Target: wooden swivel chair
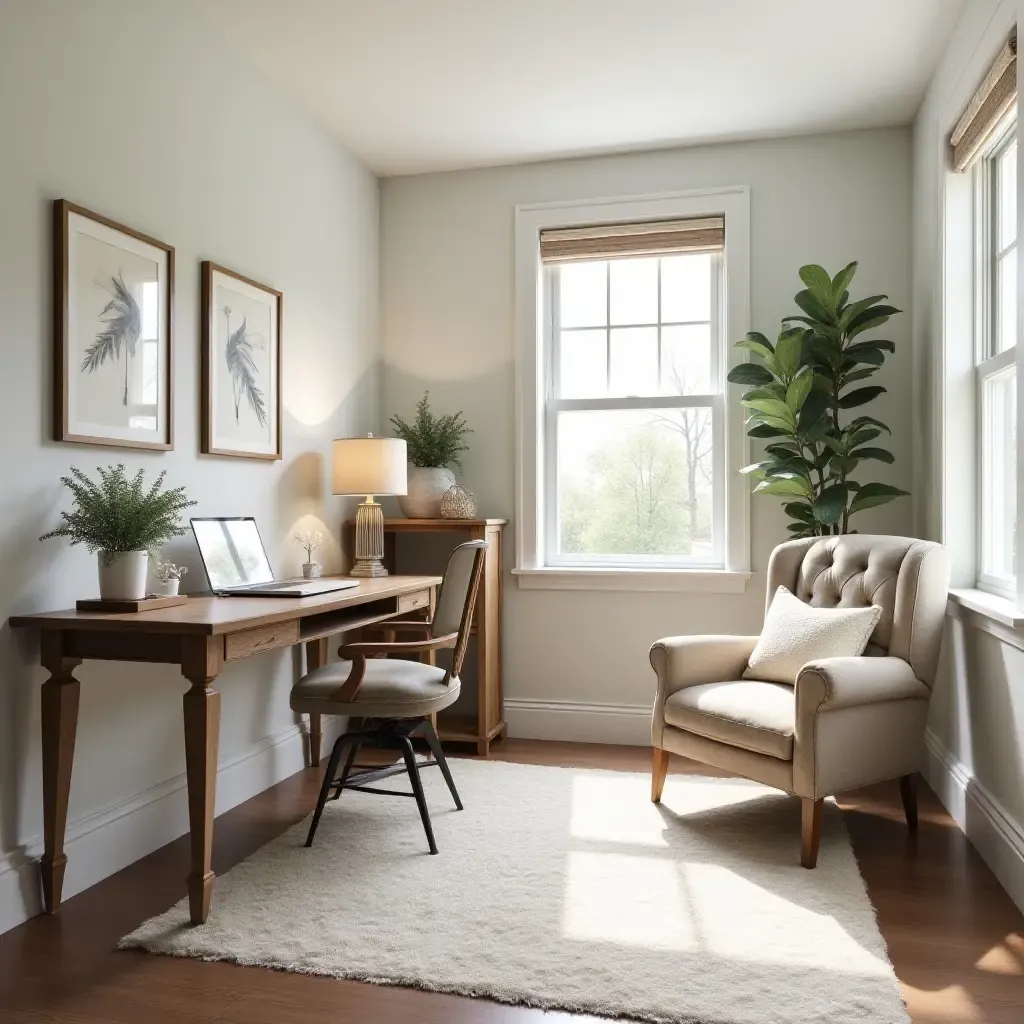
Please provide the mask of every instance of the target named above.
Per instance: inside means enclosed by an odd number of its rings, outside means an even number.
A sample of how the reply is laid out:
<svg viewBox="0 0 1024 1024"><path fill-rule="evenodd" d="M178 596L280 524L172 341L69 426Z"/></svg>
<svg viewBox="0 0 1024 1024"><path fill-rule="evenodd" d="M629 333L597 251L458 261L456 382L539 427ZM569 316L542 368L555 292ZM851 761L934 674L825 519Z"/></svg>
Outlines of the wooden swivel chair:
<svg viewBox="0 0 1024 1024"><path fill-rule="evenodd" d="M432 855L438 853L420 776L421 767L439 766L459 811L462 805L430 716L456 702L460 692L459 676L468 642L473 612L482 573L486 541L471 541L457 546L449 558L432 621L387 621L388 630L426 633L425 639L399 642L361 642L343 645L338 652L342 659L305 674L292 688L290 706L297 712L324 715L341 715L363 720L361 726L340 736L332 748L305 846L311 846L328 796L336 800L344 789L415 798ZM403 762L383 768L369 768L352 773L357 752L364 744L401 753ZM447 648L453 650L450 669L401 658ZM373 788L369 784L407 771L413 792ZM418 735L426 740L434 760L417 762L411 739ZM337 773L342 754L347 752L341 775Z"/></svg>

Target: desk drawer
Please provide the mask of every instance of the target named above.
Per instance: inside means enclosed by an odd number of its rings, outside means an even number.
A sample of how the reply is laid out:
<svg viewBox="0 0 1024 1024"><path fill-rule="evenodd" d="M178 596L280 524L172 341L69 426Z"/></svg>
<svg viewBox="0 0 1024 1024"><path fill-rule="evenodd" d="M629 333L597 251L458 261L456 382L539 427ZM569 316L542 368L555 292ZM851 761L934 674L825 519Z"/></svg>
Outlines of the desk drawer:
<svg viewBox="0 0 1024 1024"><path fill-rule="evenodd" d="M429 607L430 599L430 594L429 590L423 590L399 596L398 601L398 613L405 613L417 609L424 609Z"/></svg>
<svg viewBox="0 0 1024 1024"><path fill-rule="evenodd" d="M299 623L294 621L275 625L255 628L227 636L225 642L225 659L229 661L244 658L263 651L294 644L299 641Z"/></svg>

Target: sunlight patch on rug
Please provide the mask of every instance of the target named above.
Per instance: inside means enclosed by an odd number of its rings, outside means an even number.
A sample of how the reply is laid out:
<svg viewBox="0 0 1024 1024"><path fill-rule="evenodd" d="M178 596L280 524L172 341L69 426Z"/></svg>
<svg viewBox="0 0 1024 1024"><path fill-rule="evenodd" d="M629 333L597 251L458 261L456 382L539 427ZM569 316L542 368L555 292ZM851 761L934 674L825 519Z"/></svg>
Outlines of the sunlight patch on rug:
<svg viewBox="0 0 1024 1024"><path fill-rule="evenodd" d="M211 919L201 927L189 927L186 899L121 940L123 947L486 997L512 1003L679 1024L906 1024L908 1017L837 807L826 804L818 869L799 868L799 801L751 782L684 776L670 776L661 806L651 804L647 775L457 759L451 764L466 810L458 813L436 769L423 773L440 854L430 857L413 802L349 793L327 806L313 849L302 848L308 823L298 825L216 880Z"/></svg>

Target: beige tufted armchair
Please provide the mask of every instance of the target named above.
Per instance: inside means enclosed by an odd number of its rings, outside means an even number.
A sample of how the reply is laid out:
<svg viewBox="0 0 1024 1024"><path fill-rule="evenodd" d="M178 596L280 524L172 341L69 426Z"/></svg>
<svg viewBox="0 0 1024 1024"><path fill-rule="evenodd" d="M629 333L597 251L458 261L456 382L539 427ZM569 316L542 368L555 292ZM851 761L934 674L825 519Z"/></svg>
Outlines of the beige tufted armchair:
<svg viewBox="0 0 1024 1024"><path fill-rule="evenodd" d="M829 795L898 776L908 825L916 829L916 777L941 638L949 577L949 558L944 548L931 542L887 536L849 535L789 541L775 548L768 565L768 602L781 584L813 607L879 606L883 611L863 657L817 659L804 665L792 686L741 678L758 637L729 635L669 637L654 643L649 657L659 680L652 721L652 801L660 802L670 751L799 796L802 800L801 865L813 869L817 860L822 800Z"/></svg>

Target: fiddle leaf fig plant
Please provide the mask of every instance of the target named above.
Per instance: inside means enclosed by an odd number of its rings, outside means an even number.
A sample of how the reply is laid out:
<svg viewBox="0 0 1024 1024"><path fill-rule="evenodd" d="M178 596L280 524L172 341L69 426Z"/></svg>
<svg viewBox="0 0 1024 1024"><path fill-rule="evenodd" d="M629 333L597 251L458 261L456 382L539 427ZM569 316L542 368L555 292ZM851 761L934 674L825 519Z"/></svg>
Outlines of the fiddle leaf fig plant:
<svg viewBox="0 0 1024 1024"><path fill-rule="evenodd" d="M895 349L893 341L862 337L902 311L884 302L886 295L876 295L850 302L850 288L858 266L855 261L831 277L820 265L806 265L798 272L805 287L794 298L802 313L784 318L775 344L758 331L747 334L736 346L751 352L759 361L740 364L731 370L727 379L748 388L740 401L751 412L746 421L748 436L768 440L763 459L741 470L757 481L753 492L784 497L789 531L795 538L850 533L850 518L860 510L887 503L909 492L888 484L855 481L865 463L895 461L891 452L875 443L890 427L870 415L848 413L869 404L887 389L867 382Z"/></svg>

